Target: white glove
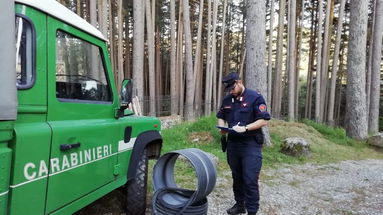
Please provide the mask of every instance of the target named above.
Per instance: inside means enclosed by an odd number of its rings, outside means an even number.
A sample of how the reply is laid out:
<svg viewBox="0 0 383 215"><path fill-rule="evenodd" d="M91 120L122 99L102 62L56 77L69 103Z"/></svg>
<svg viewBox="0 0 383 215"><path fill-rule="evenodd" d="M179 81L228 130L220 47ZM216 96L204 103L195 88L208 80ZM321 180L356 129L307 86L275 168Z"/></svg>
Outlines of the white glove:
<svg viewBox="0 0 383 215"><path fill-rule="evenodd" d="M233 130L238 133L242 133L246 132L246 126L242 126L236 125L232 127Z"/></svg>

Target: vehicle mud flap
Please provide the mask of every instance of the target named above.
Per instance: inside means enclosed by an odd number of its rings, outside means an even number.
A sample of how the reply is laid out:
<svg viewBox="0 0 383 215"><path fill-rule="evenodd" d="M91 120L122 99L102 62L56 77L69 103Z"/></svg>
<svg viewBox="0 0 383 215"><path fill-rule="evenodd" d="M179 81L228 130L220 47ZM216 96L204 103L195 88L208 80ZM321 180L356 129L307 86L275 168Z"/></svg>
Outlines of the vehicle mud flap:
<svg viewBox="0 0 383 215"><path fill-rule="evenodd" d="M132 179L136 176L136 172L138 165L139 161L144 150L150 143L157 142L162 145L162 138L159 132L160 131L145 131L138 136L135 142L130 160L129 165L128 173L128 177L127 179L128 181Z"/></svg>

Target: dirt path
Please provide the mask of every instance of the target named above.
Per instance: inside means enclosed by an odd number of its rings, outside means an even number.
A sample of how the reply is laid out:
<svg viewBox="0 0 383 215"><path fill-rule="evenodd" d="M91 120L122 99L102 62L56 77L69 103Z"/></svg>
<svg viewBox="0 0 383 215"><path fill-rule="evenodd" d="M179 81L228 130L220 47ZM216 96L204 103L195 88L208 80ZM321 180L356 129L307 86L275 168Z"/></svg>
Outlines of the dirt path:
<svg viewBox="0 0 383 215"><path fill-rule="evenodd" d="M263 171L260 184L261 200L261 207L258 214L265 215L383 215L383 160L365 160L361 161L346 161L334 164L320 165L313 164L297 165L287 165L276 170ZM230 177L226 177L230 179L219 178L216 188L213 193L209 196L209 215L226 214L226 209L234 203L232 195Z"/></svg>

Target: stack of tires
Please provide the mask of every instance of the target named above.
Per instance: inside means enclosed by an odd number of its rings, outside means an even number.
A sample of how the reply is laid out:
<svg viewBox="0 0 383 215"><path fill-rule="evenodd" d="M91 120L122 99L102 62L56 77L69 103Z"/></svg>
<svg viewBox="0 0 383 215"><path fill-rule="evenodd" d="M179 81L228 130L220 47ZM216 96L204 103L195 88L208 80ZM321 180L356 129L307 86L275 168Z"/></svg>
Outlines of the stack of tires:
<svg viewBox="0 0 383 215"><path fill-rule="evenodd" d="M201 150L192 148L174 151L164 154L157 162L154 167L153 174L153 181L155 193L152 202L152 211L154 215L173 215L180 214L207 215L208 203L207 196L213 191L216 181L216 165L208 154ZM198 182L196 190L191 190L180 188L176 185L174 174L174 168L176 161L179 156L183 156L188 160L195 170L197 176Z"/></svg>

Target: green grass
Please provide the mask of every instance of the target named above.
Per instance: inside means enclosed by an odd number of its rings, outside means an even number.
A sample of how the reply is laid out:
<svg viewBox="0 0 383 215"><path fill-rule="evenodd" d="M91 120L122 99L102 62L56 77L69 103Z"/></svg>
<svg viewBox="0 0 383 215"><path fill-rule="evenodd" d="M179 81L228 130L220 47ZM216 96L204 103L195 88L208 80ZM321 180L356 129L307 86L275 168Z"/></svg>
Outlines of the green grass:
<svg viewBox="0 0 383 215"><path fill-rule="evenodd" d="M323 135L329 140L337 144L344 145L356 146L360 145L357 141L347 137L346 132L343 128L338 127L334 128L327 126L324 124L317 123L313 121L309 120L303 120L303 124L304 123L314 128Z"/></svg>
<svg viewBox="0 0 383 215"><path fill-rule="evenodd" d="M192 123L188 122L184 123L175 126L170 129L162 130L163 142L163 153L175 150L187 148L198 148L205 151L213 154L217 156L221 159L225 158L224 153L221 152L220 143L219 144L220 135L218 131L215 127L216 123L215 117L204 117ZM191 142L189 138L190 134L194 132L206 132L210 134L213 140L209 142Z"/></svg>
<svg viewBox="0 0 383 215"><path fill-rule="evenodd" d="M344 160L356 160L373 158L378 159L383 159L383 153L377 151L369 146L364 142L354 140L347 137L343 128L333 128L307 120L302 123L273 120L269 122L270 128L270 133L272 141L272 146L263 148L263 168L277 168L284 164L324 163L338 162ZM220 133L215 127L217 121L214 115L208 117L204 117L194 122L186 122L169 129L163 130L162 134L164 142L162 153L164 153L180 149L191 148L198 148L206 152L213 153L218 159L217 169L218 171L218 177L222 176L231 177L226 173L230 170L226 161L226 154L221 151L220 141ZM300 137L304 138L310 142L312 154L309 158L301 157L294 157L286 155L280 152L280 146L283 140L288 137ZM189 186L190 179L194 177L195 173L186 161L177 161L177 171L176 182L184 186ZM200 135L201 135L200 141L191 141ZM208 134L209 138L202 138Z"/></svg>

